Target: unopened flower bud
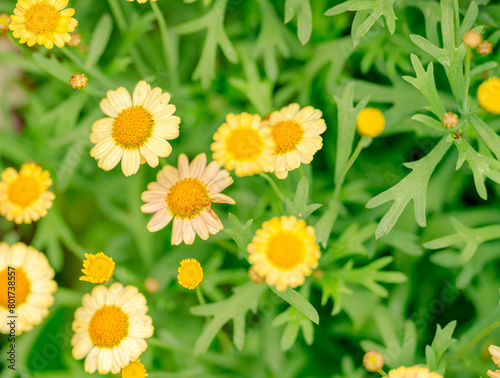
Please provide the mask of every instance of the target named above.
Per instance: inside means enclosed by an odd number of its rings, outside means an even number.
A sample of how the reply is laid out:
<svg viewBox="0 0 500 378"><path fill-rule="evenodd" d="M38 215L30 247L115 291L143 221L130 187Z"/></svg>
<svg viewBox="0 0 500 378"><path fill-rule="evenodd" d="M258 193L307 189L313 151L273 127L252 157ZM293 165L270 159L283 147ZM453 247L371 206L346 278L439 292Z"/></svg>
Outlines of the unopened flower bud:
<svg viewBox="0 0 500 378"><path fill-rule="evenodd" d="M368 107L360 111L358 115L357 122L357 130L360 135L369 137L374 138L378 136L383 130L385 126L385 119L382 112L378 109Z"/></svg>
<svg viewBox="0 0 500 378"><path fill-rule="evenodd" d="M155 293L158 291L160 286L159 282L156 278L152 277L148 277L144 282L144 287L147 292L151 293Z"/></svg>
<svg viewBox="0 0 500 378"><path fill-rule="evenodd" d="M380 370L384 365L384 359L381 353L377 351L373 350L366 353L363 358L363 365L367 371L372 372L374 372Z"/></svg>
<svg viewBox="0 0 500 378"><path fill-rule="evenodd" d="M70 83L73 89L81 89L85 88L88 83L88 79L86 75L82 73L77 73L73 75L72 75L70 79Z"/></svg>
<svg viewBox="0 0 500 378"><path fill-rule="evenodd" d="M442 124L448 129L452 129L456 127L458 123L459 119L457 115L453 112L448 112L444 114L442 118Z"/></svg>
<svg viewBox="0 0 500 378"><path fill-rule="evenodd" d="M80 44L82 40L81 35L80 33L74 32L75 33L70 33L71 39L68 43L67 41L67 46L72 47L78 47Z"/></svg>
<svg viewBox="0 0 500 378"><path fill-rule="evenodd" d="M5 33L9 31L9 27L11 23L11 20L10 15L6 14L0 14L0 33Z"/></svg>
<svg viewBox="0 0 500 378"><path fill-rule="evenodd" d="M477 48L478 53L482 56L486 56L490 54L492 51L492 44L488 41L482 41Z"/></svg>
<svg viewBox="0 0 500 378"><path fill-rule="evenodd" d="M265 278L258 275L253 266L249 268L249 276L252 281L257 284L260 284L264 282L265 280Z"/></svg>
<svg viewBox="0 0 500 378"><path fill-rule="evenodd" d="M464 44L468 47L476 49L480 43L481 43L482 39L481 35L477 32L472 30L467 32L463 35L463 38Z"/></svg>

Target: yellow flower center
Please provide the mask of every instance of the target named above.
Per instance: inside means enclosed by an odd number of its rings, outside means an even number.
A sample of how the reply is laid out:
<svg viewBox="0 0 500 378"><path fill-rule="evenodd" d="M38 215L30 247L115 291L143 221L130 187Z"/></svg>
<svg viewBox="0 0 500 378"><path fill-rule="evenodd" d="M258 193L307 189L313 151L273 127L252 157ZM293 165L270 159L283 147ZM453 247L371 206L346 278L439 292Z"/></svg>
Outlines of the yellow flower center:
<svg viewBox="0 0 500 378"><path fill-rule="evenodd" d="M372 364L375 365L378 361L377 357L373 355L372 355L368 357L368 361Z"/></svg>
<svg viewBox="0 0 500 378"><path fill-rule="evenodd" d="M113 123L112 136L116 142L125 148L137 148L143 145L151 135L152 133L154 122L150 113L141 106L135 106L123 110L120 112Z"/></svg>
<svg viewBox="0 0 500 378"><path fill-rule="evenodd" d="M271 128L271 136L275 144L275 154L284 154L295 149L297 145L301 140L303 136L304 132L300 124L296 122L289 120L286 120L275 123Z"/></svg>
<svg viewBox="0 0 500 378"><path fill-rule="evenodd" d="M295 267L304 260L305 254L305 248L303 242L297 238L293 232L287 231L281 231L280 233L272 236L267 243L266 254L271 264L281 270L288 270Z"/></svg>
<svg viewBox="0 0 500 378"><path fill-rule="evenodd" d="M111 277L114 271L114 264L112 260L106 256L97 256L93 260L89 262L89 266L87 268L87 275L98 282L104 282L108 281Z"/></svg>
<svg viewBox="0 0 500 378"><path fill-rule="evenodd" d="M35 34L46 34L51 33L56 31L60 17L58 10L53 6L48 3L38 3L32 6L26 11L25 16L25 21L26 29L30 31Z"/></svg>
<svg viewBox="0 0 500 378"><path fill-rule="evenodd" d="M101 347L105 347L110 348L119 345L122 340L127 336L129 324L128 319L128 315L124 313L122 309L116 306L104 306L95 312L90 321L88 330L90 338L94 345Z"/></svg>
<svg viewBox="0 0 500 378"><path fill-rule="evenodd" d="M226 150L233 156L235 160L242 161L254 161L261 155L264 148L263 140L259 132L254 128L247 126L240 126L230 132L226 139Z"/></svg>
<svg viewBox="0 0 500 378"><path fill-rule="evenodd" d="M147 374L146 370L143 364L139 361L134 361L129 364L129 365L122 369L121 376L122 374L122 378L144 378L148 375Z"/></svg>
<svg viewBox="0 0 500 378"><path fill-rule="evenodd" d="M203 271L201 266L196 259L186 259L181 261L181 265L178 270L179 273L177 278L180 285L184 287L189 289L193 289L197 287L201 283L203 279Z"/></svg>
<svg viewBox="0 0 500 378"><path fill-rule="evenodd" d="M191 218L198 214L211 203L206 188L198 179L186 178L176 183L170 190L167 196L167 202L170 209L175 215L178 215L184 218Z"/></svg>
<svg viewBox="0 0 500 378"><path fill-rule="evenodd" d="M0 307L8 308L9 302L9 292L10 294L10 298L15 298L15 306L17 307L24 303L26 299L30 292L31 284L23 270L20 268L15 269L15 275L12 275L13 270L11 268L10 273L8 268L6 268L0 272ZM13 286L8 285L9 282L15 282L15 285ZM11 290L9 291L8 287L15 287L15 291ZM16 277L13 280L12 277Z"/></svg>
<svg viewBox="0 0 500 378"><path fill-rule="evenodd" d="M23 208L27 208L29 206L39 198L40 194L40 190L39 185L37 181L33 176L24 175L20 175L10 183L8 187L7 194L9 201Z"/></svg>

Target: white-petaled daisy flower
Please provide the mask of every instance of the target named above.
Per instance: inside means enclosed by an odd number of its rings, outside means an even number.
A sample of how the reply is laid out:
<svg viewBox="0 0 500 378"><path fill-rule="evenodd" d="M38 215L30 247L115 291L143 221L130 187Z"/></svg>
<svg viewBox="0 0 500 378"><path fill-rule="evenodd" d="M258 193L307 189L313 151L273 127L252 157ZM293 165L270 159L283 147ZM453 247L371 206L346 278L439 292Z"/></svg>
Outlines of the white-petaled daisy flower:
<svg viewBox="0 0 500 378"><path fill-rule="evenodd" d="M312 226L307 226L305 220L299 220L293 216L283 216L280 218L276 217L262 224L262 229L257 230L256 234L247 248L249 254L249 261L253 266L254 272L265 280L268 285L275 286L278 290L283 291L289 287L294 288L301 285L305 282L305 277L310 275L313 268L316 268L321 255L319 247L316 243L315 231Z"/></svg>
<svg viewBox="0 0 500 378"><path fill-rule="evenodd" d="M270 129L268 125L262 121L260 116L246 113L236 115L234 114L228 114L226 118L226 123L222 124L214 135L214 142L211 146L213 153L213 159L220 165L229 170L233 170L238 177L244 176L253 175L268 167L272 163L273 148L273 144L270 134Z"/></svg>
<svg viewBox="0 0 500 378"><path fill-rule="evenodd" d="M52 184L49 171L44 171L38 165L31 163L21 165L20 173L10 167L4 170L1 175L0 188L0 214L8 220L19 224L23 223L28 224L39 219L47 214L47 210L51 208L55 197L54 193L47 190Z"/></svg>
<svg viewBox="0 0 500 378"><path fill-rule="evenodd" d="M312 160L314 155L318 150L322 148L322 139L320 135L326 130L326 125L321 111L308 106L301 109L298 104L294 103L270 114L268 123L269 122L271 129L271 136L274 143L274 155L272 164L266 169L270 172L274 172L279 179L283 179L287 177L289 171L296 169L302 164L309 164Z"/></svg>
<svg viewBox="0 0 500 378"><path fill-rule="evenodd" d="M85 294L82 299L83 306L76 310L72 328L75 333L70 343L73 347L72 354L75 359L85 359L84 368L86 372L93 373L97 370L101 375L110 373L117 374L131 362L137 360L141 354L147 349L146 339L152 336L154 331L151 317L147 315L148 309L146 298L140 293L136 287L130 285L125 287L120 283L114 283L108 288L103 285L96 286L90 294Z"/></svg>
<svg viewBox="0 0 500 378"><path fill-rule="evenodd" d="M178 160L178 168L167 165L158 173L156 182L150 183L141 198L146 203L140 209L145 213L156 213L148 224L148 230L152 232L160 230L166 226L173 220L173 228L171 241L172 245L178 245L183 241L187 244L193 244L196 234L202 239L207 240L210 234L215 234L224 228L222 223L211 207L212 202L221 203L235 204L234 200L220 192L233 183L228 171L220 168L214 160L207 166L206 154L202 153L196 156L190 164L186 154L180 154Z"/></svg>
<svg viewBox="0 0 500 378"><path fill-rule="evenodd" d="M101 109L108 117L96 121L92 126L91 142L96 144L89 154L98 160L98 166L107 171L113 169L121 160L121 167L125 176L130 176L137 173L141 164L146 162L152 167L158 166L160 157L168 157L173 149L167 141L178 137L180 118L172 114L177 110L173 104L169 104L171 94L162 92L161 88L152 88L144 81L140 81L136 86L132 95L124 88L120 87L115 91L110 90L100 104Z"/></svg>
<svg viewBox="0 0 500 378"><path fill-rule="evenodd" d="M14 11L14 15L10 16L12 21L9 27L13 32L13 36L20 39L20 44L27 43L28 46L32 46L36 43L50 49L55 45L60 48L72 39L69 32L73 32L79 21L71 17L75 14L75 10L70 8L64 9L68 5L68 0L19 0Z"/></svg>
<svg viewBox="0 0 500 378"><path fill-rule="evenodd" d="M10 330L8 315L12 316L11 309L15 304L16 328L16 335L32 330L34 326L40 324L49 313L49 308L54 302L53 294L57 289L57 283L53 280L55 273L44 254L33 248L19 242L10 246L6 243L0 243L0 333L8 334ZM14 293L13 288L15 288L15 298L9 300L8 293ZM14 286L8 284L15 281Z"/></svg>

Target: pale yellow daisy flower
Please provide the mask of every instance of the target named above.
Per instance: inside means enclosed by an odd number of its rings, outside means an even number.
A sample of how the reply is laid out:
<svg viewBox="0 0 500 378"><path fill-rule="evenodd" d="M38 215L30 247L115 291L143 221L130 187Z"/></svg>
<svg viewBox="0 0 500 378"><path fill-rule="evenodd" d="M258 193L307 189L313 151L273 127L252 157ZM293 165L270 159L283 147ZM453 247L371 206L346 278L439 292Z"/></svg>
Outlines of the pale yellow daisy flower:
<svg viewBox="0 0 500 378"><path fill-rule="evenodd" d="M97 145L91 150L90 155L99 161L98 166L107 171L112 170L121 160L121 167L125 176L130 176L137 173L141 164L145 162L153 168L159 165L159 157L168 157L173 149L167 141L178 137L180 118L173 115L177 107L170 103L170 93L162 93L161 87L152 89L145 81L140 81L136 86L132 95L124 88L120 87L115 91L110 90L100 104L101 109L108 117L96 121L92 126L91 142Z"/></svg>
<svg viewBox="0 0 500 378"><path fill-rule="evenodd" d="M249 254L249 261L253 266L256 274L264 278L268 285L275 286L278 290L283 291L289 287L294 288L301 285L305 282L305 276L309 276L314 268L316 268L321 255L319 247L316 243L315 231L312 226L307 226L305 220L299 220L295 217L282 216L281 218L276 217L262 224L262 229L257 230L256 234L247 248Z"/></svg>
<svg viewBox="0 0 500 378"><path fill-rule="evenodd" d="M121 371L121 377L124 378L144 378L148 376L147 372L144 365L139 360L132 362Z"/></svg>
<svg viewBox="0 0 500 378"><path fill-rule="evenodd" d="M214 160L207 166L206 154L202 153L196 156L190 164L186 154L180 154L178 160L178 168L167 165L157 174L157 181L149 184L146 191L140 196L145 203L140 209L145 213L155 213L147 226L149 231L153 232L161 230L173 220L173 228L171 241L172 245L178 245L183 241L187 244L193 244L196 234L203 240L208 239L209 235L218 233L223 227L222 223L211 207L211 203L222 203L235 204L234 200L220 192L232 184L233 180L227 170L221 169Z"/></svg>
<svg viewBox="0 0 500 378"><path fill-rule="evenodd" d="M494 345L490 345L488 349L492 357L493 362L500 368L500 349L499 347ZM500 378L500 370L493 371L489 369L487 373L489 377L494 378Z"/></svg>
<svg viewBox="0 0 500 378"><path fill-rule="evenodd" d="M224 167L229 170L233 170L238 177L253 175L261 171L272 163L273 147L273 142L270 136L270 129L268 125L262 121L260 116L246 113L236 114L228 114L226 118L226 122L222 124L214 135L214 143L210 146L213 153L213 158L219 165Z"/></svg>
<svg viewBox="0 0 500 378"><path fill-rule="evenodd" d="M321 111L309 106L300 109L299 105L294 103L270 114L268 123L269 122L271 129L271 135L274 145L274 152L273 163L266 169L270 172L274 172L279 179L283 179L287 177L289 171L296 169L302 164L309 164L312 160L315 153L322 148L322 139L320 135L326 130L326 125Z"/></svg>
<svg viewBox="0 0 500 378"><path fill-rule="evenodd" d="M111 257L109 257L102 252L100 252L94 255L85 253L85 258L87 258L83 262L84 269L80 270L85 274L81 277L79 279L83 281L88 281L92 283L103 283L107 282L112 278L116 264Z"/></svg>
<svg viewBox="0 0 500 378"><path fill-rule="evenodd" d="M388 378L444 378L439 374L434 372L430 372L428 368L424 367L415 366L411 367L400 367L396 369L392 369L388 374Z"/></svg>
<svg viewBox="0 0 500 378"><path fill-rule="evenodd" d="M54 302L53 294L57 289L57 283L53 280L55 273L44 254L33 248L19 242L10 246L6 243L0 243L0 333L6 334L10 333L9 316L18 316L15 320L15 331L16 335L32 330L34 326L39 325L49 313L49 308ZM12 286L8 283L16 281ZM11 295L15 293L15 298Z"/></svg>
<svg viewBox="0 0 500 378"><path fill-rule="evenodd" d="M153 335L154 329L151 317L147 315L148 309L146 298L140 293L136 287L130 285L125 287L120 283L115 283L108 287L101 285L96 286L90 294L85 294L82 299L83 306L76 310L72 328L75 333L71 341L73 357L78 360L85 358L84 370L92 375L96 370L101 374L117 374L131 362L137 360L142 353L147 349L147 343L145 339L149 338Z"/></svg>
<svg viewBox="0 0 500 378"><path fill-rule="evenodd" d="M39 219L47 214L47 210L51 208L55 197L54 193L47 190L52 184L50 173L35 164L30 163L28 164L23 164L19 173L13 168L8 168L3 171L1 175L0 188L0 215L4 216L7 220L12 221L18 224L24 223L28 224Z"/></svg>
<svg viewBox="0 0 500 378"><path fill-rule="evenodd" d="M13 32L13 36L20 39L21 44L25 43L29 46L33 46L36 43L50 49L55 45L60 48L72 39L69 32L73 32L79 21L71 17L75 14L75 10L70 8L64 9L68 5L68 0L18 0L14 13L11 17L12 22L9 27Z"/></svg>
<svg viewBox="0 0 500 378"><path fill-rule="evenodd" d="M203 270L200 264L196 259L191 258L182 260L178 269L178 273L177 278L180 285L186 288L191 290L195 288L200 285L203 280Z"/></svg>

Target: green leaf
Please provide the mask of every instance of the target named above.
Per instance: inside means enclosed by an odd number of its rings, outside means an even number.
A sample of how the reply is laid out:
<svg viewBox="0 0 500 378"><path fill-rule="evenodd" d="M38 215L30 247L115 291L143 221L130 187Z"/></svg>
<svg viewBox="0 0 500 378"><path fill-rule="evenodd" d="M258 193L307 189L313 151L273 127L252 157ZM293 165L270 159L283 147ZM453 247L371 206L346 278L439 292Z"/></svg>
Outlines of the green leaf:
<svg viewBox="0 0 500 378"><path fill-rule="evenodd" d="M323 248L326 248L333 226L338 216L339 210L339 203L336 201L332 201L329 206L328 210L324 213L317 222L314 227L315 229L317 242L323 246Z"/></svg>
<svg viewBox="0 0 500 378"><path fill-rule="evenodd" d="M297 190L293 202L287 197L285 201L286 207L286 211L288 215L292 215L300 218L305 219L313 212L322 206L321 204L315 204L307 205L308 199L309 185L307 177L303 176L298 185Z"/></svg>
<svg viewBox="0 0 500 378"><path fill-rule="evenodd" d="M297 12L298 16L298 35L300 42L304 45L309 41L312 31L312 13L310 4L309 0L286 0L285 5L285 24L291 21L294 17Z"/></svg>
<svg viewBox="0 0 500 378"><path fill-rule="evenodd" d="M305 298L301 294L294 290L289 288L285 291L280 291L273 287L269 287L273 292L291 305L313 322L319 325L319 316L316 310L309 301Z"/></svg>
<svg viewBox="0 0 500 378"><path fill-rule="evenodd" d="M421 246L418 242L418 236L412 233L398 229L393 229L389 234L380 239L380 241L389 245L409 255L414 256L422 256L423 250Z"/></svg>
<svg viewBox="0 0 500 378"><path fill-rule="evenodd" d="M478 4L477 6L476 2L472 1L469 6L463 20L459 30L459 36L463 36L467 31L471 30L477 18L479 11Z"/></svg>
<svg viewBox="0 0 500 378"><path fill-rule="evenodd" d="M250 220L243 226L235 215L229 213L228 216L231 225L231 229L224 228L225 233L227 234L234 240L243 256L248 260L248 256L247 245L252 241L252 236L251 227L253 220Z"/></svg>
<svg viewBox="0 0 500 378"><path fill-rule="evenodd" d="M322 263L324 263L328 255L332 255L332 260L338 260L356 254L365 256L368 254L366 248L363 243L372 238L377 225L376 223L370 223L360 229L359 224L352 222L338 238L335 242L329 249L327 255L323 256Z"/></svg>
<svg viewBox="0 0 500 378"><path fill-rule="evenodd" d="M484 121L477 116L474 116L469 119L473 127L496 157L500 161L500 136L493 131Z"/></svg>
<svg viewBox="0 0 500 378"><path fill-rule="evenodd" d="M50 58L45 57L42 53L38 52L32 54L33 58L35 62L41 69L62 82L70 86L69 81L74 72L67 68L58 61L55 55L51 55Z"/></svg>
<svg viewBox="0 0 500 378"><path fill-rule="evenodd" d="M425 350L426 354L426 364L428 368L432 371L436 372L444 376L446 368L446 361L442 361L442 357L452 343L457 341L451 337L457 324L456 320L449 323L442 329L438 323L435 336L431 345L427 345Z"/></svg>
<svg viewBox="0 0 500 378"><path fill-rule="evenodd" d="M394 201L391 207L381 220L378 226L375 234L377 239L388 234L394 226L396 222L410 201L413 200L414 204L416 221L422 227L426 227L426 218L425 214L426 204L427 188L429 180L434 170L448 150L450 145L444 136L441 140L427 156L417 161L404 164L413 171L396 185L373 198L366 204L367 209L377 207L389 201Z"/></svg>
<svg viewBox="0 0 500 378"><path fill-rule="evenodd" d="M100 19L94 29L90 43L88 52L87 57L85 63L85 67L90 68L94 67L98 62L106 48L108 44L113 28L113 22L112 18L109 14L105 13Z"/></svg>
<svg viewBox="0 0 500 378"><path fill-rule="evenodd" d="M286 324L286 326L282 336L280 345L282 351L287 351L294 345L299 332L301 329L305 340L308 345L312 344L314 336L314 330L311 321L294 307L290 307L275 318L272 323L273 328Z"/></svg>
<svg viewBox="0 0 500 378"><path fill-rule="evenodd" d="M233 320L234 329L233 342L240 351L243 347L245 336L245 316L248 311L257 312L258 301L260 297L266 289L266 285L257 285L252 282L246 283L233 289L234 294L226 300L214 303L196 306L190 309L191 313L198 316L214 316L205 326L194 347L194 356L205 353L208 349L213 340L221 329L228 321Z"/></svg>
<svg viewBox="0 0 500 378"><path fill-rule="evenodd" d="M465 243L465 247L462 252L460 258L460 263L464 264L474 256L479 245L491 240L500 239L500 225L493 225L472 229L465 226L456 219L452 217L451 222L457 233L453 234L430 241L423 244L424 247L430 249L441 249L452 245Z"/></svg>

